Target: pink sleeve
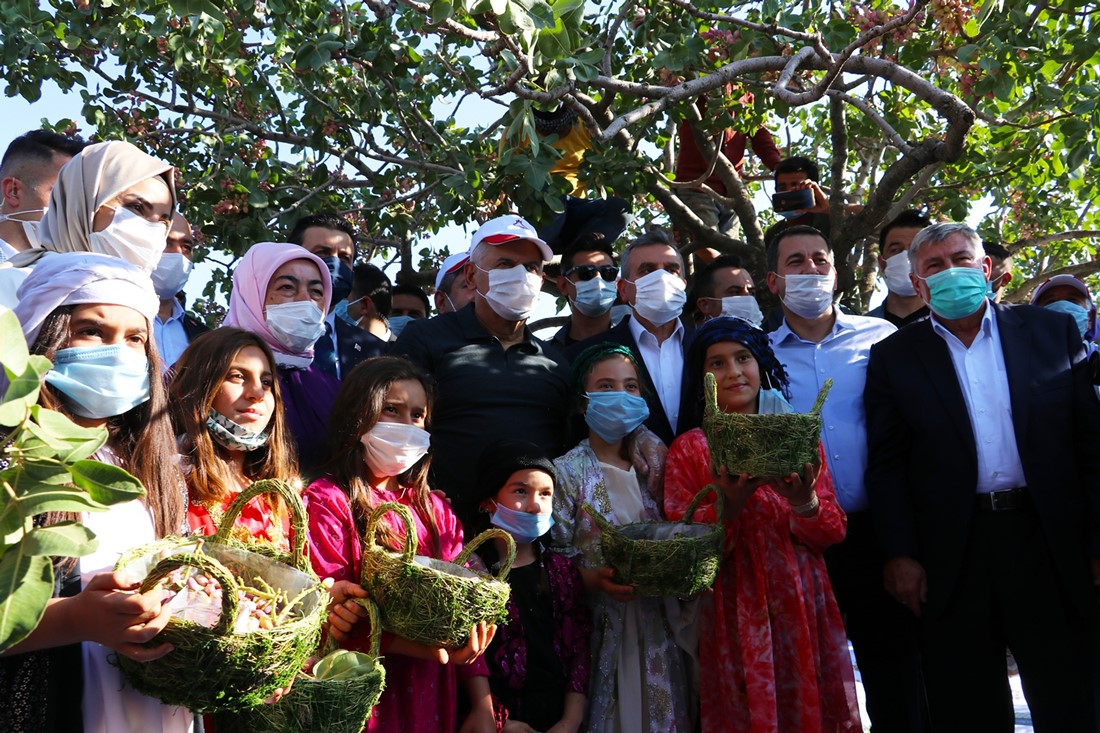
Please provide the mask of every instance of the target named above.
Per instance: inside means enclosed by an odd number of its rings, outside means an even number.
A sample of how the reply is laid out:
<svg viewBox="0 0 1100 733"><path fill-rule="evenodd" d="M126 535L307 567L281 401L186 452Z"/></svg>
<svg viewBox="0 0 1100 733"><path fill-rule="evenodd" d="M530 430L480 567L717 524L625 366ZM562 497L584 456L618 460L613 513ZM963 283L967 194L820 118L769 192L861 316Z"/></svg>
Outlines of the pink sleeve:
<svg viewBox="0 0 1100 733"><path fill-rule="evenodd" d="M309 525L308 537L311 561L315 572L322 579L331 577L335 580L359 581L361 553L358 535L347 496L339 487L326 479L317 479L305 492Z"/></svg>
<svg viewBox="0 0 1100 733"><path fill-rule="evenodd" d="M679 521L683 519L689 505L697 493L712 480L709 474L709 452L704 435L700 430L693 430L676 438L671 445L667 455L665 467L664 504L665 515L669 521ZM712 523L716 521L715 500L712 495L703 499L694 516L695 521Z"/></svg>
<svg viewBox="0 0 1100 733"><path fill-rule="evenodd" d="M450 561L460 553L463 547L464 539L462 525L448 503L437 495L432 493L431 501L440 535L441 558L446 561Z"/></svg>
<svg viewBox="0 0 1100 733"><path fill-rule="evenodd" d="M790 525L792 534L812 549L821 552L826 548L843 540L846 533L846 516L836 500L832 479L824 453L823 448L819 443L819 458L821 467L814 488L820 503L818 513L812 517L803 518L791 513Z"/></svg>

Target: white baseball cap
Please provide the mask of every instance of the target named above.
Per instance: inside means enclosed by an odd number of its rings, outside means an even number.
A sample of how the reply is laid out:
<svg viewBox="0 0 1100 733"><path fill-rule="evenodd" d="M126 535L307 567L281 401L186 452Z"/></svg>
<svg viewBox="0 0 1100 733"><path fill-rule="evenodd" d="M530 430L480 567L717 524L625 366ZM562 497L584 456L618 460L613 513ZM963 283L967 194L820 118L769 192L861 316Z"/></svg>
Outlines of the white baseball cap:
<svg viewBox="0 0 1100 733"><path fill-rule="evenodd" d="M462 267L469 260L469 252L460 252L448 256L440 266L435 279L435 290L440 291L443 279L449 274Z"/></svg>
<svg viewBox="0 0 1100 733"><path fill-rule="evenodd" d="M518 215L511 214L492 219L481 226L473 236L470 249L471 253L481 242L493 245L498 245L517 240L529 241L537 245L544 261L549 262L554 256L552 249L538 236L537 232L531 224Z"/></svg>

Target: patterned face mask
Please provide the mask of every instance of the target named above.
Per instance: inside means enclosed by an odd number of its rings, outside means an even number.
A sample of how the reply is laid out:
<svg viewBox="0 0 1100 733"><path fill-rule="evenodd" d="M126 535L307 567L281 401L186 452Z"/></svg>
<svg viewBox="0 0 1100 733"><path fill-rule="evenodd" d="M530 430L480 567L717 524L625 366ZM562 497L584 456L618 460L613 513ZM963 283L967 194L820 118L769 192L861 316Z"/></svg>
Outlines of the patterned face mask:
<svg viewBox="0 0 1100 733"><path fill-rule="evenodd" d="M263 447L267 442L270 435L266 432L253 432L236 423L215 410L211 409L206 424L213 440L227 449L248 452Z"/></svg>

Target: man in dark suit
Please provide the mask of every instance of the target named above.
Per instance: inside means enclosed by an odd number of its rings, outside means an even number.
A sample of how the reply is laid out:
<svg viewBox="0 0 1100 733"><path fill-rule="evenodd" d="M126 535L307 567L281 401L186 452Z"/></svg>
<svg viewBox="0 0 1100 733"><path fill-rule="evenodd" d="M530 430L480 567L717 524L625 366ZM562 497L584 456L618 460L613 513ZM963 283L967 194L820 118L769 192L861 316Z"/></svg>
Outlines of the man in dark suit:
<svg viewBox="0 0 1100 733"><path fill-rule="evenodd" d="M1028 306L1004 307L985 298L991 263L973 229L948 222L921 230L910 246L913 285L932 310L933 317L906 327L871 348L865 396L870 457L866 478L873 517L887 561L883 574L887 591L919 617L926 688L934 731L1013 731L1014 715L1006 672L1006 645L1016 659L1036 731L1092 731L1092 663L1096 601L1091 588L1100 547L1096 539L1100 506L1100 406L1084 375L1082 343L1071 317Z"/></svg>
<svg viewBox="0 0 1100 733"><path fill-rule="evenodd" d="M169 369L180 357L191 341L209 330L207 326L186 312L181 295L192 268L194 241L191 226L181 214L174 213L165 248L157 267L150 275L160 302L159 310L153 324L154 336L164 369Z"/></svg>
<svg viewBox="0 0 1100 733"><path fill-rule="evenodd" d="M620 299L632 307L632 313L608 331L572 345L565 353L570 360L586 348L598 343L611 342L626 346L632 350L641 366L650 415L645 424L667 447L678 433L679 416L686 415L690 398L685 388L683 376L684 358L691 336L680 318L686 301L686 284L683 261L671 233L656 228L628 244L621 257L622 278L617 285Z"/></svg>
<svg viewBox="0 0 1100 733"><path fill-rule="evenodd" d="M320 369L340 379L365 358L382 354L387 344L365 330L336 316L342 307L347 308L346 300L353 287L353 268L356 255L356 241L355 230L347 220L335 213L323 213L303 217L296 222L287 240L299 245L322 259L328 267L333 287L333 294L326 317L326 332L318 340L314 347L316 361Z"/></svg>

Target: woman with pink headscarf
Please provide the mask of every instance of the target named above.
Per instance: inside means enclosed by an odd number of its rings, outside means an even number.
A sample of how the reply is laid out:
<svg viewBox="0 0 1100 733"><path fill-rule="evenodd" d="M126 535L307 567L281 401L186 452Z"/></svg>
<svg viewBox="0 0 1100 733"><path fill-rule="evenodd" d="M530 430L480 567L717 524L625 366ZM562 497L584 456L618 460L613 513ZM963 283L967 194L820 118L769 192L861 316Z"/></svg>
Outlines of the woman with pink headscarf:
<svg viewBox="0 0 1100 733"><path fill-rule="evenodd" d="M308 475L325 457L324 437L330 411L339 387L339 380L321 370L313 363L313 345L325 332L324 316L331 298L331 283L328 269L324 262L300 246L292 244L264 242L252 245L233 272L233 289L224 325L238 327L258 334L271 347L276 359L287 425L296 444L301 470Z"/></svg>

